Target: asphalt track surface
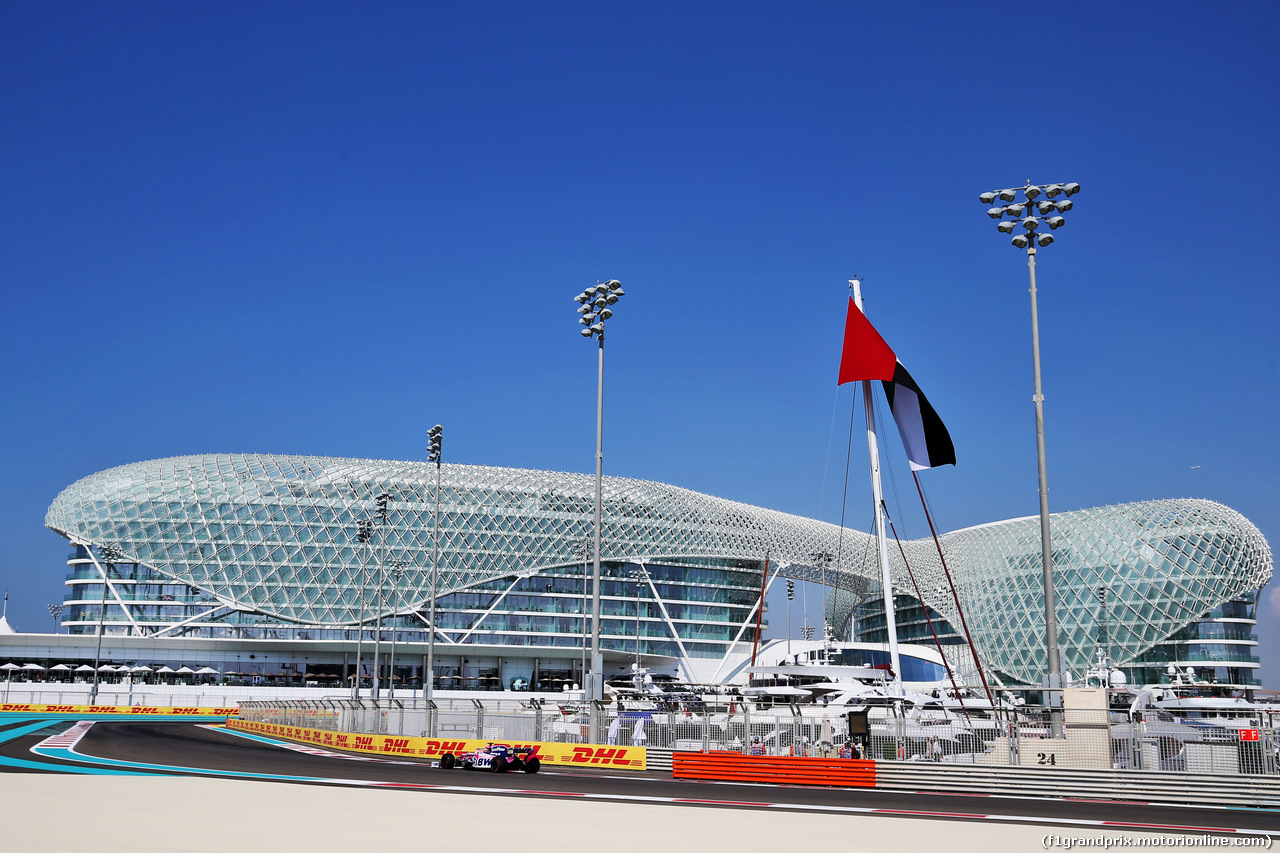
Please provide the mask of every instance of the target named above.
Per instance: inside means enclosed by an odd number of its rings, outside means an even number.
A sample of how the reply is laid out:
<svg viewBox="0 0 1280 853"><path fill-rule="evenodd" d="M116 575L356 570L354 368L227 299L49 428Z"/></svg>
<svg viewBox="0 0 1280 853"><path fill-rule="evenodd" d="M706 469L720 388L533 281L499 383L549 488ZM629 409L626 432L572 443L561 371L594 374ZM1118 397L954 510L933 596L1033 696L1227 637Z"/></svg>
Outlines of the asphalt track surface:
<svg viewBox="0 0 1280 853"><path fill-rule="evenodd" d="M668 773L546 767L538 774L447 771L416 761L346 756L254 735L246 737L216 727L187 723L97 721L74 744L74 753L46 744L37 755L31 749L73 723L21 720L0 725L0 768L3 772L205 776L285 783L390 788L440 795L454 792L502 797L599 798L686 807L862 814L969 821L975 820L1065 826L1189 832L1280 832L1280 810L1159 805L1127 802L1029 797L982 796L674 780Z"/></svg>

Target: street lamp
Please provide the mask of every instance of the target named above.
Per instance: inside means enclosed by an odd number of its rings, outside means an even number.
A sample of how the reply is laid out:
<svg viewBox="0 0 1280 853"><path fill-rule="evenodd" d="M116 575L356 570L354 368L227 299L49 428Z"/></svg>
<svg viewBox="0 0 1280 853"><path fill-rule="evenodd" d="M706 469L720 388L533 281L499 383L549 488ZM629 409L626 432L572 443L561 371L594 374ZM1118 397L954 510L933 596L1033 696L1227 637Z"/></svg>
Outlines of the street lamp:
<svg viewBox="0 0 1280 853"><path fill-rule="evenodd" d="M64 604L56 603L48 604L47 607L54 621L54 633L57 633L59 620L65 608Z"/></svg>
<svg viewBox="0 0 1280 853"><path fill-rule="evenodd" d="M574 299L579 303L580 323L585 327L580 331L583 337L598 339L598 354L595 514L594 512L594 555L592 577L592 634L590 688L590 698L594 702L603 700L603 667L600 643L601 606L600 595L601 561L603 426L604 356L605 322L613 316L613 307L624 294L620 281L612 280L587 288ZM591 714L591 743L598 742L596 714Z"/></svg>
<svg viewBox="0 0 1280 853"><path fill-rule="evenodd" d="M377 611L373 665L373 677L371 687L371 698L376 702L380 697L381 669L380 648L383 623L385 578L383 558L385 549L379 549L377 557L378 561L377 572L378 591L376 606ZM385 529L387 524L388 508L391 495L384 491L375 498L376 508L375 515L377 525L384 531L379 539L385 545Z"/></svg>
<svg viewBox="0 0 1280 853"><path fill-rule="evenodd" d="M1054 236L1039 229L1044 224L1051 232L1066 223L1062 215L1074 207L1070 198L1081 189L1076 182L1033 185L1028 181L1025 187L982 193L979 198L983 204L993 204L998 200L1007 204L988 208L987 215L999 221L997 228L1001 233L1012 234L1019 225L1023 230L1010 240L1014 247L1027 250L1030 281L1035 410L1038 464L1042 557L1048 684L1051 707L1055 693L1062 687L1061 664L1059 657L1051 544L1044 428L1035 267L1036 246L1045 247L1054 242ZM1062 737L1062 716L1059 706L1051 714L1052 733L1054 737ZM1020 193L1025 201L1016 201Z"/></svg>
<svg viewBox="0 0 1280 853"><path fill-rule="evenodd" d="M429 429L428 463L434 462L436 466L436 476L434 502L432 568L428 614L428 647L427 670L424 676L424 696L427 703L429 717L431 724L430 736L435 737L434 725L435 715L430 711L434 693L434 649L437 617L436 608L438 577L439 543L439 523L442 455L442 426L438 424Z"/></svg>
<svg viewBox="0 0 1280 853"><path fill-rule="evenodd" d="M371 518L358 519L356 542L364 546L360 574L360 613L359 620L356 664L352 692L352 700L358 700L360 696L360 690L362 678L362 660L363 630L366 618L366 581L369 544L372 538L373 522Z"/></svg>
<svg viewBox="0 0 1280 853"><path fill-rule="evenodd" d="M95 655L93 680L90 692L89 702L91 706L96 705L100 678L99 668L101 661L101 654L102 636L104 631L105 613L109 572L114 570L116 562L122 559L122 552L116 547L109 545L103 545L98 547L101 560L100 568L103 583L100 606Z"/></svg>

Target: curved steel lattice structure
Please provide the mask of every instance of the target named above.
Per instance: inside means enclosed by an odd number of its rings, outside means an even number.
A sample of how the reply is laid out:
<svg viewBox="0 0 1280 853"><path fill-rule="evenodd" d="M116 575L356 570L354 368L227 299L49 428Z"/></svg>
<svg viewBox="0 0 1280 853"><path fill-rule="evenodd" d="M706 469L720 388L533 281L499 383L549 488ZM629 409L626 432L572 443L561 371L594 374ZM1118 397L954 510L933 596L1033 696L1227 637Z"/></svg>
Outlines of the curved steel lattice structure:
<svg viewBox="0 0 1280 853"><path fill-rule="evenodd" d="M1218 605L1267 584L1272 574L1272 554L1261 532L1239 512L1207 500L1179 499L1142 502L1053 514L1051 522L1059 637L1067 669L1080 676L1094 661L1099 621L1107 619L1111 660L1122 666ZM1044 615L1039 517L1029 517L979 526L946 534L941 541L984 665L1029 684L1038 684L1045 669ZM935 547L921 552L917 541L915 554L907 550L927 604L958 626L958 615L942 574ZM1106 616L1097 592L1106 589Z"/></svg>
<svg viewBox="0 0 1280 853"><path fill-rule="evenodd" d="M50 506L45 524L76 543L116 546L126 557L214 595L229 606L299 623L348 626L359 621L361 569L398 560L406 566L392 600L421 605L428 593L435 473L429 463L267 455L201 455L123 465L85 478L66 488ZM1142 503L1056 514L1053 523L1060 621L1073 668L1086 664L1093 647L1079 642L1095 628L1097 586L1111 590L1112 647L1119 662L1139 653L1217 604L1266 583L1271 573L1271 553L1258 530L1234 510L1208 501L1181 500ZM648 562L669 559L762 561L768 552L781 575L836 587L829 619L839 626L877 581L876 550L868 534L815 520L739 503L649 481L605 477L603 559L615 562ZM462 465L442 466L440 595L499 578L580 564L581 541L591 535L595 480L588 475ZM1021 519L958 531L941 537L984 663L1024 681L1038 681L1044 657L1037 520ZM932 540L903 543L927 604L958 624ZM359 522L378 517L377 497L389 493L386 516L367 547L356 540ZM899 555L893 554L895 584L903 594L912 590Z"/></svg>

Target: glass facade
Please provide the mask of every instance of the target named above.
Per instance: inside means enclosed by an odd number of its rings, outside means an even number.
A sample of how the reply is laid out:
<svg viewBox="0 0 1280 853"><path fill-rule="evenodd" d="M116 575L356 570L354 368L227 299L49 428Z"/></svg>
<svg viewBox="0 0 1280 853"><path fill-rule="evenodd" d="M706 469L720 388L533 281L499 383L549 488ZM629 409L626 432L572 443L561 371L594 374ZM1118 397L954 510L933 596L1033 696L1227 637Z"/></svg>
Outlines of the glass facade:
<svg viewBox="0 0 1280 853"><path fill-rule="evenodd" d="M403 639L425 638L433 549L439 547L439 640L445 644L563 649L566 660L582 641L583 546L590 542L594 515L594 478L588 475L459 465L436 467L427 463L292 456L226 454L163 459L113 468L72 483L49 507L45 524L77 545L68 580L69 628L92 630L103 593L93 555L108 544L125 554L113 571L104 618L109 631L201 636L355 638L360 619L394 621ZM880 586L876 551L866 533L647 481L608 477L604 479L602 617L605 648L619 654L639 644L642 654L722 658L745 633L758 598L762 563L769 554L774 575L828 586L828 623L841 627ZM1256 527L1234 510L1211 501L1170 499L1060 513L1051 517L1060 638L1069 670L1084 672L1104 626L1114 660L1124 663L1159 654L1224 670L1251 668L1252 594L1271 578L1272 552ZM944 534L941 542L983 662L1010 680L1038 684L1044 668L1039 522L1027 517ZM959 622L932 539L906 542L891 557L895 599L904 599L903 640L931 642L923 617L926 606L949 643ZM927 600L912 606L908 563ZM1196 635L1171 639L1197 622ZM364 542L359 528L372 522L372 535ZM432 541L439 498L439 541Z"/></svg>
<svg viewBox="0 0 1280 853"><path fill-rule="evenodd" d="M602 567L602 646L605 650L650 656L722 658L754 615L761 569L712 567L612 564ZM106 569L111 585L105 585L86 548L78 545L70 556L63 624L71 634L96 634L101 619L104 635L127 635L256 639L356 641L359 626L284 623L272 617L221 605L216 599L142 564L117 563ZM546 571L533 576L496 579L437 599L440 646L502 646L570 650L581 649L590 631L590 565ZM397 612L384 615L379 629L371 607L366 641L381 629L384 641L427 642L426 614Z"/></svg>

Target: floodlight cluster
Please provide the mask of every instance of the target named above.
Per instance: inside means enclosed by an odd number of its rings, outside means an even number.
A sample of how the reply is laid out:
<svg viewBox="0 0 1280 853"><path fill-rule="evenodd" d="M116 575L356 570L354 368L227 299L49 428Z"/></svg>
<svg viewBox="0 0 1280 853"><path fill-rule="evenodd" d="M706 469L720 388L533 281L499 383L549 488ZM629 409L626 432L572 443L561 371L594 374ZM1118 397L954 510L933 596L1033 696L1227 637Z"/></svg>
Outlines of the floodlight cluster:
<svg viewBox="0 0 1280 853"><path fill-rule="evenodd" d="M1041 186L1028 183L1025 187L1004 189L982 193L979 198L983 204L992 204L999 200L1007 204L990 207L987 212L990 217L999 221L997 228L1001 233L1010 234L1020 225L1025 231L1012 237L1012 244L1019 249L1028 248L1033 241L1043 248L1055 241L1052 235L1038 230L1043 223L1052 231L1066 224L1063 215L1074 207L1070 197L1079 191L1080 185L1074 182L1049 184Z"/></svg>
<svg viewBox="0 0 1280 853"><path fill-rule="evenodd" d="M585 327L580 331L583 337L598 337L602 340L604 335L605 321L612 317L614 312L612 308L625 293L619 280L611 280L607 282L591 286L574 298L579 303L580 323Z"/></svg>

